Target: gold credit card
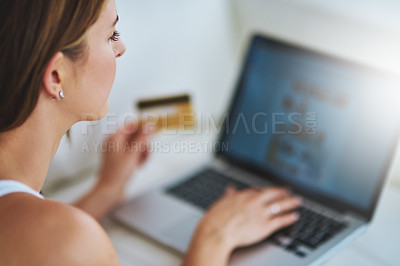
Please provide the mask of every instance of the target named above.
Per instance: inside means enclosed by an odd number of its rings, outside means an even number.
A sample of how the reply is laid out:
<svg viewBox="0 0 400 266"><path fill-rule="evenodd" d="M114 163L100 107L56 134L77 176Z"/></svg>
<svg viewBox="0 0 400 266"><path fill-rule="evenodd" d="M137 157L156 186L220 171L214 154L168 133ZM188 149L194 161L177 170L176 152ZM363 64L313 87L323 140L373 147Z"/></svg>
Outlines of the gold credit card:
<svg viewBox="0 0 400 266"><path fill-rule="evenodd" d="M185 94L181 95L178 95L166 97L139 100L136 104L141 116L141 121L155 126L157 130L186 130L194 128L195 124L193 109L189 95Z"/></svg>

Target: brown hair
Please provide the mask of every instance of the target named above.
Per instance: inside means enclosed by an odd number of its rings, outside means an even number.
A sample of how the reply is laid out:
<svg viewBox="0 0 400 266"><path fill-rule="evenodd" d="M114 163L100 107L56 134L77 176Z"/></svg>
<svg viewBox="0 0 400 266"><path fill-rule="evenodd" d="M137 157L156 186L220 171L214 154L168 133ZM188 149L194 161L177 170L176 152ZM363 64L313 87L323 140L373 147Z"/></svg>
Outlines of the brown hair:
<svg viewBox="0 0 400 266"><path fill-rule="evenodd" d="M47 65L56 52L60 51L73 60L79 60L83 56L86 47L85 36L87 31L97 20L103 8L105 0L1 0L0 5L0 133L7 131L22 125L33 111L37 103L44 73Z"/></svg>

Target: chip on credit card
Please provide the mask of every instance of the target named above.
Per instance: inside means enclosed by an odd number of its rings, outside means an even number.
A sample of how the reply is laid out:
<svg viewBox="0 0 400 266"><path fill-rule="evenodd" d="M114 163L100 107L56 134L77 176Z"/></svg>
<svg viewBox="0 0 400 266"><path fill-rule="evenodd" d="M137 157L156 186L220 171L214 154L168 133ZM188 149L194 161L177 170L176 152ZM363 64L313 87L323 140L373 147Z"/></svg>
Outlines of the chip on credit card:
<svg viewBox="0 0 400 266"><path fill-rule="evenodd" d="M144 122L155 126L156 130L186 130L194 128L195 124L193 109L191 102L190 96L186 94L177 95L159 98L144 99L137 101L137 107L140 113L141 118L140 119L142 123Z"/></svg>

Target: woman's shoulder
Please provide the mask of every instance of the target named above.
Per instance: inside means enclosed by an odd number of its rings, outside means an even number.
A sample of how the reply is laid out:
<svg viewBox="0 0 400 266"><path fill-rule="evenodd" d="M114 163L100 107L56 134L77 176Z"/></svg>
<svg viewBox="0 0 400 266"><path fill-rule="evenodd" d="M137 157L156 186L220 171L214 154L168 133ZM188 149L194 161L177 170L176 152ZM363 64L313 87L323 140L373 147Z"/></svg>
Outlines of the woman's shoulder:
<svg viewBox="0 0 400 266"><path fill-rule="evenodd" d="M2 260L6 257L10 265L22 265L26 264L35 265L119 265L117 256L109 238L97 221L82 211L72 206L62 203L49 200L43 200L28 194L16 193L0 197L0 235L2 235L0 242L0 256Z"/></svg>

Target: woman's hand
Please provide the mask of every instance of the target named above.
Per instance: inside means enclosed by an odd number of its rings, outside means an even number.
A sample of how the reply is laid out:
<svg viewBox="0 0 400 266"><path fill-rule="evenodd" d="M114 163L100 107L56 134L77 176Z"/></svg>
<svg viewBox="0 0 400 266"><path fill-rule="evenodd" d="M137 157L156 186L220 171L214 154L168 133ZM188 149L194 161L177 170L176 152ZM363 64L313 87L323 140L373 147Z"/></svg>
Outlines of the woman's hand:
<svg viewBox="0 0 400 266"><path fill-rule="evenodd" d="M154 128L144 124L130 123L123 128L119 129L117 133L108 137L103 143L102 150L103 152L98 181L95 187L75 205L84 210L99 220L113 207L124 200L125 194L124 193L126 185L132 176L135 170L142 166L149 156L149 141L154 132Z"/></svg>
<svg viewBox="0 0 400 266"><path fill-rule="evenodd" d="M201 221L194 235L190 248L186 257L184 265L227 265L230 254L235 248L252 244L261 241L276 231L292 224L298 219L298 214L289 211L293 210L301 204L301 198L292 196L286 189L274 187L270 187L262 190L252 189L237 191L231 187L224 196L210 208Z"/></svg>
<svg viewBox="0 0 400 266"><path fill-rule="evenodd" d="M103 144L103 148L102 161L99 173L99 180L97 185L103 187L112 188L116 190L122 190L130 179L135 169L137 169L144 164L149 155L149 141L154 132L154 128L149 125L134 123L132 122L119 130L117 133L107 138Z"/></svg>

